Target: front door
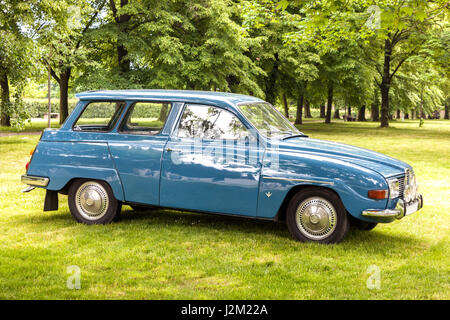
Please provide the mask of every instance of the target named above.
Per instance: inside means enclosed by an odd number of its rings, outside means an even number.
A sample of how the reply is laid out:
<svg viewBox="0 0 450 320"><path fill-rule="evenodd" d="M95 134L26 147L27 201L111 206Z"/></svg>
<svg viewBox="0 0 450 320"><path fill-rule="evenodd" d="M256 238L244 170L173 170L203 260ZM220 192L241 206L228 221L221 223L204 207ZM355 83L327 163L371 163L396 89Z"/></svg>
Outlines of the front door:
<svg viewBox="0 0 450 320"><path fill-rule="evenodd" d="M224 109L210 106L190 104L185 106L178 125L169 139L163 153L161 181L160 188L160 206L211 212L251 216L256 216L259 182L263 149L258 146L257 139L244 125L236 115Z"/></svg>

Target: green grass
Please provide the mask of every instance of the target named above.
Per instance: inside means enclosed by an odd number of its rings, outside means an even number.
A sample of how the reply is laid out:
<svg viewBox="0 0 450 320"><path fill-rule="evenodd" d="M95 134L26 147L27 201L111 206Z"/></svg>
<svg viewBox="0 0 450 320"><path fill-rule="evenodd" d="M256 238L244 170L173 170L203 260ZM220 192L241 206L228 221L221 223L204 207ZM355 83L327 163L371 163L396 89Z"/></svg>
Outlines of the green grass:
<svg viewBox="0 0 450 320"><path fill-rule="evenodd" d="M42 212L44 192L40 189L26 194L21 193L20 177L29 158L29 151L36 144L38 136L16 136L0 137L0 299L108 298L129 299L179 299L183 298L206 299L325 299L450 299L450 293L450 182L450 121L426 121L425 126L419 129L416 121L392 122L390 129L379 129L375 123L336 123L329 125L311 122L301 126L301 130L312 137L342 142L372 149L406 161L414 166L425 201L425 206L420 212L390 224L380 225L370 232L351 230L344 241L337 245L304 244L292 240L284 224L168 210L134 212L127 206L122 207L123 219L119 222L104 226L88 226L77 223L70 217L66 197L60 195L60 209L56 212ZM81 270L81 290L68 290L66 284L68 275L66 267L77 264ZM365 286L368 278L367 267L377 265L381 271L381 289L370 290Z"/></svg>

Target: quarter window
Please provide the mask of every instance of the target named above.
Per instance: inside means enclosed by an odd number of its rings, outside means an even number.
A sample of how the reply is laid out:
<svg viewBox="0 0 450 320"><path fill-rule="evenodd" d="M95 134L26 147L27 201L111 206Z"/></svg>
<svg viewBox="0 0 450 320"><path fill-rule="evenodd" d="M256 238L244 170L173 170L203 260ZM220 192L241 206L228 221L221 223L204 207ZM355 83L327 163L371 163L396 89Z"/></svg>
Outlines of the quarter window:
<svg viewBox="0 0 450 320"><path fill-rule="evenodd" d="M81 131L110 131L119 118L122 111L125 105L125 102L90 102L85 108L73 127L74 130Z"/></svg>
<svg viewBox="0 0 450 320"><path fill-rule="evenodd" d="M178 137L196 138L203 139L227 139L234 140L243 139L249 136L248 130L237 117L230 112L219 108L200 105L187 105L184 111L178 128Z"/></svg>
<svg viewBox="0 0 450 320"><path fill-rule="evenodd" d="M139 102L138 102L137 101L130 109L127 114L121 127L121 131L123 132L135 134L149 134L153 135L159 133L163 128L169 114L171 107L170 103Z"/></svg>

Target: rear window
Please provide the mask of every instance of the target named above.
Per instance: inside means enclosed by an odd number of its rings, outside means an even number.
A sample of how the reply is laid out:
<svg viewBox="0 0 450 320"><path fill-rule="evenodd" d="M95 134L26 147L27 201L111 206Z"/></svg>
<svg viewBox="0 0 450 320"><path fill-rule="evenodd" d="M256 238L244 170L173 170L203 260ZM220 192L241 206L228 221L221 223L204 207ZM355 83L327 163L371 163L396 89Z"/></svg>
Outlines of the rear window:
<svg viewBox="0 0 450 320"><path fill-rule="evenodd" d="M121 101L122 102L92 102L87 105L73 127L74 130L79 131L102 131L104 132L109 131L113 128L119 117L122 111L125 106L125 102Z"/></svg>
<svg viewBox="0 0 450 320"><path fill-rule="evenodd" d="M124 119L120 128L121 132L132 134L139 134L154 135L160 133L163 128L169 114L171 107L171 103L149 102L138 102L131 106Z"/></svg>

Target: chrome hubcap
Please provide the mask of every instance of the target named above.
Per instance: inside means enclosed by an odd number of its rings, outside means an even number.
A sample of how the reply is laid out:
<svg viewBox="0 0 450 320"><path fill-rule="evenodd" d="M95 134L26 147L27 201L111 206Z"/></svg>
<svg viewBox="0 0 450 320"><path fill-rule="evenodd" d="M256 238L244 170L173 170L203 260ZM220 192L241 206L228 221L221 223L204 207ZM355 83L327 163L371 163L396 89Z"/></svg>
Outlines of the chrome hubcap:
<svg viewBox="0 0 450 320"><path fill-rule="evenodd" d="M102 185L98 183L93 181L89 181L82 184L78 189L76 193L76 206L80 214L85 218L89 220L98 220L106 214L109 204L109 200L108 195L106 191Z"/></svg>
<svg viewBox="0 0 450 320"><path fill-rule="evenodd" d="M305 200L299 205L296 211L296 222L299 229L307 238L314 240L320 240L325 238L332 234L336 226L337 218L336 211L331 203L325 199L318 197L313 197Z"/></svg>

